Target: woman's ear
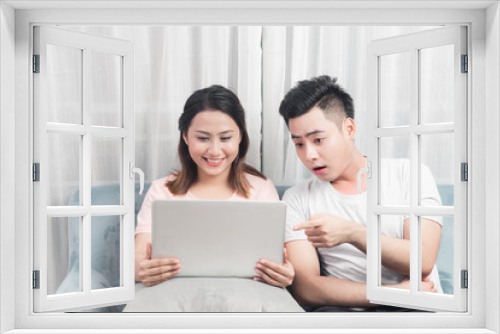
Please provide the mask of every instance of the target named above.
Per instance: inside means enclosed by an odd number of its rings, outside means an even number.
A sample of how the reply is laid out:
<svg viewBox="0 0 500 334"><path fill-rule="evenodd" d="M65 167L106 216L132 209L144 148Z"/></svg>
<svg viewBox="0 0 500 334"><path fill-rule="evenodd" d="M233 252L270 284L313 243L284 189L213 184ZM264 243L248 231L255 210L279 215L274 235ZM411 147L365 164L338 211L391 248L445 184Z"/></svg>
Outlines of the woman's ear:
<svg viewBox="0 0 500 334"><path fill-rule="evenodd" d="M354 140L356 135L356 126L355 121L351 118L345 118L343 122L343 130L344 134L348 137L349 140Z"/></svg>
<svg viewBox="0 0 500 334"><path fill-rule="evenodd" d="M182 137L186 145L189 146L187 137L186 132L182 132Z"/></svg>

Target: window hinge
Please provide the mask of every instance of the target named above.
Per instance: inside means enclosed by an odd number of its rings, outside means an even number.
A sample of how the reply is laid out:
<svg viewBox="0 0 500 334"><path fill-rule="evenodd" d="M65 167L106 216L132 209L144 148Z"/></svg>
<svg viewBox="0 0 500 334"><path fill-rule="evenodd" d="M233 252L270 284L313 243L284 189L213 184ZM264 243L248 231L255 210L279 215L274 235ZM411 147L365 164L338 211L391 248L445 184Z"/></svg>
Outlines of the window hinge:
<svg viewBox="0 0 500 334"><path fill-rule="evenodd" d="M34 56L33 54L33 73L40 73L40 55L35 54Z"/></svg>
<svg viewBox="0 0 500 334"><path fill-rule="evenodd" d="M461 181L468 181L468 164L466 163L461 163Z"/></svg>
<svg viewBox="0 0 500 334"><path fill-rule="evenodd" d="M468 56L466 55L461 55L461 73L468 73Z"/></svg>
<svg viewBox="0 0 500 334"><path fill-rule="evenodd" d="M461 288L463 289L467 289L468 287L468 271L466 270L461 270Z"/></svg>
<svg viewBox="0 0 500 334"><path fill-rule="evenodd" d="M34 269L32 278L33 280L33 286L32 284L33 289L39 289L40 287L40 272L39 270L35 270Z"/></svg>
<svg viewBox="0 0 500 334"><path fill-rule="evenodd" d="M38 163L34 163L33 166L33 176L32 180L35 182L39 182L40 180L40 164Z"/></svg>

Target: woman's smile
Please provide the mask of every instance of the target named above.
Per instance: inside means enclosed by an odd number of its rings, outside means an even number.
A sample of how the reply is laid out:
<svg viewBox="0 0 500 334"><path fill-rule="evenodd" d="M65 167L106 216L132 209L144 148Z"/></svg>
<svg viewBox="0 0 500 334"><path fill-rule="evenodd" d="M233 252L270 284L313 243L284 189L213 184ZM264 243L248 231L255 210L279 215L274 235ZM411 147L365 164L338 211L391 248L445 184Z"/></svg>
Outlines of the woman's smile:
<svg viewBox="0 0 500 334"><path fill-rule="evenodd" d="M210 167L219 167L224 162L225 158L211 158L205 157L203 158Z"/></svg>

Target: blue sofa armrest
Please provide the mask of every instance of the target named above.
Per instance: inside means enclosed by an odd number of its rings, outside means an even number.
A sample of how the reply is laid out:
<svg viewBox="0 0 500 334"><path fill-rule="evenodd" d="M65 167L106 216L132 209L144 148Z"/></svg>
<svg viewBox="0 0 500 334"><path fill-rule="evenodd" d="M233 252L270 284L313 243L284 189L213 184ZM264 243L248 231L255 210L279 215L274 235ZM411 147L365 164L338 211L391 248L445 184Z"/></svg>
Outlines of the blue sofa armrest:
<svg viewBox="0 0 500 334"><path fill-rule="evenodd" d="M92 289L99 289L120 286L120 216L93 216L91 222L91 266L92 274L91 285ZM68 220L68 250L69 254L68 273L56 292L58 294L79 291L79 253L80 249L79 240L79 217L70 217ZM116 184L93 187L91 190L92 205L118 205L120 196L120 187ZM144 191L142 195L139 195L139 184L135 184L135 225L136 223L136 218L146 194L150 186L150 182L144 185ZM77 191L72 196L69 201L68 205L73 206L79 206L79 192ZM91 310L97 312L116 311L113 306Z"/></svg>

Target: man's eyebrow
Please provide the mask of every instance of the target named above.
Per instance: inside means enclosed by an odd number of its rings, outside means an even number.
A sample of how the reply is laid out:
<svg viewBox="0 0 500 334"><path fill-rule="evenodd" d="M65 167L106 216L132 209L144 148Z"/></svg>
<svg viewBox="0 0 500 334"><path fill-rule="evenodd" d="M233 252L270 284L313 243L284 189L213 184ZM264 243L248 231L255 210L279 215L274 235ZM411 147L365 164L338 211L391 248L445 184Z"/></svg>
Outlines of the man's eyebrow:
<svg viewBox="0 0 500 334"><path fill-rule="evenodd" d="M311 132L310 132L305 135L305 137L308 137L316 134L326 132L322 130L315 130ZM292 133L291 138L294 139L299 139L303 137L301 136L293 135Z"/></svg>

